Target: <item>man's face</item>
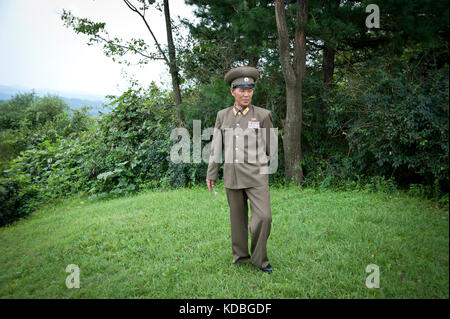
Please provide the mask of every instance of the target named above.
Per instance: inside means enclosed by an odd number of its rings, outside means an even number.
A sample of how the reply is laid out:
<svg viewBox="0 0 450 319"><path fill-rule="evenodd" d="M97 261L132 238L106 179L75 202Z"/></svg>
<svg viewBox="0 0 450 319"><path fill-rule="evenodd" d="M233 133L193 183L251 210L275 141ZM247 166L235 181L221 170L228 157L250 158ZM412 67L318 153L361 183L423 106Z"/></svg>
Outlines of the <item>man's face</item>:
<svg viewBox="0 0 450 319"><path fill-rule="evenodd" d="M252 99L253 91L254 93L254 88L243 88L237 87L239 88L231 88L231 94L234 96L236 104L244 108L250 105Z"/></svg>

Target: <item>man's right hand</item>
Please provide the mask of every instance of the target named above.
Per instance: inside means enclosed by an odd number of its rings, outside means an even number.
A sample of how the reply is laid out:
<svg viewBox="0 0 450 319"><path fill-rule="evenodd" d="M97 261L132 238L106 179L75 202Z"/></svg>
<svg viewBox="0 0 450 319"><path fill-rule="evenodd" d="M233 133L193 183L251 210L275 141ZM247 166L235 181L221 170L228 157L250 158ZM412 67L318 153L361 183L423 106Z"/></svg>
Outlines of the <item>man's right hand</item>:
<svg viewBox="0 0 450 319"><path fill-rule="evenodd" d="M215 180L206 179L206 183L209 190L209 191L213 191L213 188L211 187L214 187Z"/></svg>

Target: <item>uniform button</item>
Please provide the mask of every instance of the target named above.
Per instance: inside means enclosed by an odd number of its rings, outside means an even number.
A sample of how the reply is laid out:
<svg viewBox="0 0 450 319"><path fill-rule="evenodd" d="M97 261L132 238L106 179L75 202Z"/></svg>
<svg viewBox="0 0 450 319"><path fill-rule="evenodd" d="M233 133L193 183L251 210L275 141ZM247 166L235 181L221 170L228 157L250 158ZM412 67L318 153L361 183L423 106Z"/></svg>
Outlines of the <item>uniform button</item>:
<svg viewBox="0 0 450 319"><path fill-rule="evenodd" d="M238 162L238 159L235 159L235 162Z"/></svg>
<svg viewBox="0 0 450 319"><path fill-rule="evenodd" d="M236 150L238 150L237 146L235 149Z"/></svg>
<svg viewBox="0 0 450 319"><path fill-rule="evenodd" d="M236 126L239 126L239 124L236 124Z"/></svg>

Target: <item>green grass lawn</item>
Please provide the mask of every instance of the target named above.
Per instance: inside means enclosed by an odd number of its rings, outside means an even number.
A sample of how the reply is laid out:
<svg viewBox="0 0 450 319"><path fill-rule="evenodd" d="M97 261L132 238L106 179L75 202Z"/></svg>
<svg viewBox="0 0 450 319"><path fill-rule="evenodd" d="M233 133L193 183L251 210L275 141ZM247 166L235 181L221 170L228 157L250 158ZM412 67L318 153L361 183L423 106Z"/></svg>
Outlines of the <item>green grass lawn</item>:
<svg viewBox="0 0 450 319"><path fill-rule="evenodd" d="M126 198L93 202L78 197L45 206L34 213L30 217L0 229L0 298L449 298L449 238L448 211L436 208L432 203L398 194L301 190L295 188L271 189L272 217L272 230L268 243L268 255L275 272L266 274L249 265L232 266L229 213L224 186L218 184L216 197L205 188L184 189L149 192ZM66 288L67 264L77 264L80 270L80 289ZM366 267L370 264L378 264L380 272L380 288L366 288Z"/></svg>

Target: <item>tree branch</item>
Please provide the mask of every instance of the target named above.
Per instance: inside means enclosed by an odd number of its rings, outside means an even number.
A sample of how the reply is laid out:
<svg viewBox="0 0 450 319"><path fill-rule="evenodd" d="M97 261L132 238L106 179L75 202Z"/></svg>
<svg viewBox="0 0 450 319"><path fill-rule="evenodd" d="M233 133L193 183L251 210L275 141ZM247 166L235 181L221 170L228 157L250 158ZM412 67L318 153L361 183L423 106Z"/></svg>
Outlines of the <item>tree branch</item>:
<svg viewBox="0 0 450 319"><path fill-rule="evenodd" d="M149 25L146 19L143 14L132 5L129 0L123 0L125 3L130 9L131 10L137 13L143 20L155 43L158 49L168 66L170 66L170 63L168 59L165 54L156 38Z"/></svg>
<svg viewBox="0 0 450 319"><path fill-rule="evenodd" d="M130 48L130 46L128 46L122 45L112 40L106 39L103 37L97 34L96 37L97 37L108 44L108 45L126 50L122 56L130 50L144 57L145 58L153 60L157 59L158 60L163 60L163 58L161 57L152 56L147 54L145 54L141 51L136 49L137 48Z"/></svg>

